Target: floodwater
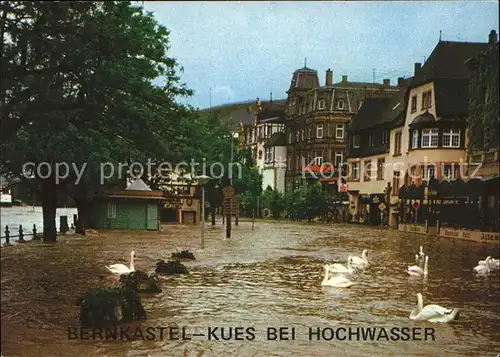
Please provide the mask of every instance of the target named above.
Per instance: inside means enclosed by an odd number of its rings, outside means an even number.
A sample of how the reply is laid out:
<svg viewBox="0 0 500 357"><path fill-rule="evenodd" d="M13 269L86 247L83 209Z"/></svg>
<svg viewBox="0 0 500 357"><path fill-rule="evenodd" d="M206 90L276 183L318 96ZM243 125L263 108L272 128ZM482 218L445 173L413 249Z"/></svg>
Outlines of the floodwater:
<svg viewBox="0 0 500 357"><path fill-rule="evenodd" d="M2 354L6 357L25 356L104 357L249 356L496 356L500 351L499 271L481 279L473 276L472 268L487 255L498 256L498 247L470 242L413 235L353 225L314 225L258 222L252 232L251 223L242 222L233 229L233 238L224 240L224 226L206 227L205 250L199 250L199 226L164 226L161 232L94 232L85 237L70 235L59 237L59 242L52 245L35 242L1 248L1 323ZM157 339L150 341L108 341L68 339L68 326L78 326L79 307L74 303L79 295L93 288L113 285L115 277L106 271L105 265L122 262L128 264L131 249L136 252L136 265L144 269L153 268L157 259L168 258L175 249L190 249L198 260L184 263L190 271L190 275L161 277L162 293L141 298L149 317L142 324L143 328L151 327L184 326L188 334L205 332L205 336L184 340ZM435 341L412 340L408 341L320 340L309 340L309 330L329 327L383 327L434 328ZM366 270L351 277L358 284L349 289L322 287L323 263L344 262L349 253L360 255L363 248L368 249L369 266ZM415 305L417 292L423 293L424 304L436 304L462 310L459 319L448 324L410 321L407 317ZM255 340L208 341L206 331L210 328L225 327L225 337L229 327L254 328ZM409 277L406 272L408 264L412 264L421 244L430 257L428 278ZM267 339L267 327L295 327L295 340L272 341Z"/></svg>
<svg viewBox="0 0 500 357"><path fill-rule="evenodd" d="M38 233L43 232L43 218L42 207L36 206L15 206L11 207L0 207L0 227L1 225L0 240L1 244L6 243L4 238L6 225L9 229L11 238L9 242L17 241L17 237L12 237L18 235L19 226L22 225L24 234L32 234L34 223L36 227ZM68 216L68 225L73 224L73 214L77 214L77 208L58 208L56 212L56 225L58 232L60 227L59 216ZM31 235L25 239L27 239L27 240L31 239Z"/></svg>

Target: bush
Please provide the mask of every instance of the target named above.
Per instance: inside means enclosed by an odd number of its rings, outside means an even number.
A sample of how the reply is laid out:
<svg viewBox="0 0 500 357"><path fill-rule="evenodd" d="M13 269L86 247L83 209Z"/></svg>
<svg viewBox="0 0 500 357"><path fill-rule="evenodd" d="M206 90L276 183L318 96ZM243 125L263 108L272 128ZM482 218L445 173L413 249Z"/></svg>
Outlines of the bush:
<svg viewBox="0 0 500 357"><path fill-rule="evenodd" d="M135 290L127 288L117 287L119 288L99 288L85 294L78 298L77 303L80 307L80 321L81 325L96 328L100 328L113 325L123 322L129 322L139 320L146 319L146 313L142 305L140 297Z"/></svg>

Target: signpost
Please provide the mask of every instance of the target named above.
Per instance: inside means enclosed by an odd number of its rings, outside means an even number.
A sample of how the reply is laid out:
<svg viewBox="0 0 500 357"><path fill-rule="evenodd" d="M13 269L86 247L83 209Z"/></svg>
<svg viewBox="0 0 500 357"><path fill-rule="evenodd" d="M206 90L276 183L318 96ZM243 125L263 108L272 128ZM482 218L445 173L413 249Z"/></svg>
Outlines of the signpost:
<svg viewBox="0 0 500 357"><path fill-rule="evenodd" d="M381 225L381 230L383 227L383 221L384 215L384 211L386 207L387 206L383 203L380 203L378 206L378 207L380 211Z"/></svg>
<svg viewBox="0 0 500 357"><path fill-rule="evenodd" d="M417 224L418 212L419 206L420 208L420 203L417 201L416 200L413 204L413 208L415 209L415 224Z"/></svg>
<svg viewBox="0 0 500 357"><path fill-rule="evenodd" d="M237 204L235 198L234 199L235 193L235 189L230 186L226 186L223 190L223 198L224 196L223 204L223 213L226 217L226 238L231 238L231 215L236 213L237 209Z"/></svg>

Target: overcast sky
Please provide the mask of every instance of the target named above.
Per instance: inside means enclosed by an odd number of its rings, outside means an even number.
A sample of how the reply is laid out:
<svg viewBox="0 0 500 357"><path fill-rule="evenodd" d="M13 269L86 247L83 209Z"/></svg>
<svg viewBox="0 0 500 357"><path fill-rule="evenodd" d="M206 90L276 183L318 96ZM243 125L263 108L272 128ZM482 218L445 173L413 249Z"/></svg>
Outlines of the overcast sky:
<svg viewBox="0 0 500 357"><path fill-rule="evenodd" d="M399 77L412 76L414 62L423 62L437 44L441 29L442 40L455 41L486 42L490 31L499 28L498 1L396 2L319 2L144 2L145 9L154 13L157 20L171 31L171 47L169 55L177 59L184 68L182 79L196 94L186 102L196 107L205 108L210 105L210 87L212 106L233 102L269 98L271 90L274 99L285 98L293 71L304 66L304 58L308 57L306 66L319 71L320 84L324 85L324 73L329 67L333 70L334 82L340 81L341 75L348 75L349 80L372 82L374 70L376 83L387 77L393 82Z"/></svg>

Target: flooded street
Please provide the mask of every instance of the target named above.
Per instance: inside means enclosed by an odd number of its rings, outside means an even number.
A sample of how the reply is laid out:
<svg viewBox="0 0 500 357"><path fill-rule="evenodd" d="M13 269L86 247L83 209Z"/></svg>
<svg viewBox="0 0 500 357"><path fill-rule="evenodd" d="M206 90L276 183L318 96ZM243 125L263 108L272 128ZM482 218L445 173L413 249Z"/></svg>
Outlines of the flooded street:
<svg viewBox="0 0 500 357"><path fill-rule="evenodd" d="M280 223L256 223L254 232L247 221L233 228L233 238L224 241L224 227L220 224L214 227L207 225L204 250L199 250L199 226L164 226L161 232L107 232L91 233L86 237L71 235L59 237L56 245L44 245L38 242L1 249L1 275L2 353L4 357L39 356L159 357L172 356L494 356L500 352L500 299L498 270L484 278L473 277L472 268L488 255L498 257L498 247L469 242L435 238L351 225L311 225ZM132 250L136 251L136 267L144 269L154 268L157 259L167 259L175 249L190 249L195 255L196 261L184 263L190 271L190 275L161 277L162 293L141 299L149 316L141 326L185 326L188 332L206 331L210 327L255 327L255 340L207 341L207 337L194 337L190 340L116 341L68 340L67 327L78 325L77 297L90 289L113 285L115 277L106 271L105 264L127 263ZM435 327L435 341L367 341L309 340L308 328L339 327L383 327ZM370 264L367 269L349 278L359 283L348 290L321 286L324 263L344 262L349 254L359 255L366 247ZM409 321L408 315L415 306L417 292L423 293L424 305L433 304L460 309L460 319L448 324ZM413 265L420 245L429 256L429 275L425 278L407 276L407 265ZM295 327L295 341L267 341L266 327Z"/></svg>

